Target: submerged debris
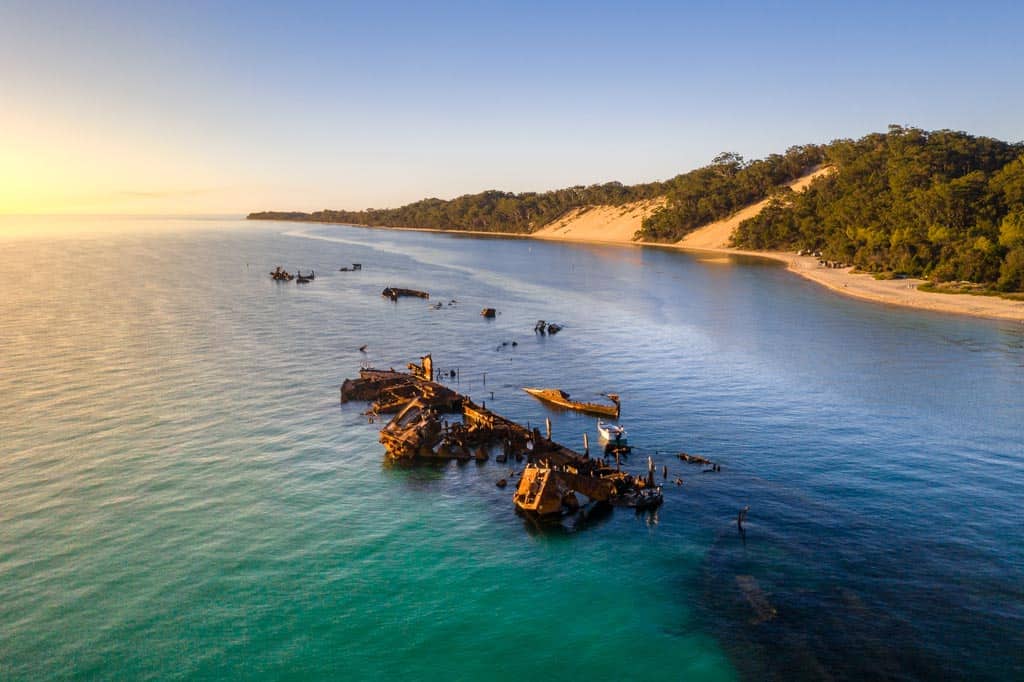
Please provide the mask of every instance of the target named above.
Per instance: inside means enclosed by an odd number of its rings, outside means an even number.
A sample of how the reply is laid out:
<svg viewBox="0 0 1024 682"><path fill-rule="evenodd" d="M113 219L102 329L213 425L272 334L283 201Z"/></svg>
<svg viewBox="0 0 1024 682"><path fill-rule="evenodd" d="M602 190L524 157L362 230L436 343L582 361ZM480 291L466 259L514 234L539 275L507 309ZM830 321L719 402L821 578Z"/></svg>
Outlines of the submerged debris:
<svg viewBox="0 0 1024 682"><path fill-rule="evenodd" d="M777 611L770 601L754 577L750 575L736 575L735 578L737 586L753 612L750 623L755 625L776 619Z"/></svg>
<svg viewBox="0 0 1024 682"><path fill-rule="evenodd" d="M278 265L274 270L269 273L272 278L276 281L291 281L294 277L280 266Z"/></svg>
<svg viewBox="0 0 1024 682"><path fill-rule="evenodd" d="M689 454L684 452L681 452L676 455L681 461L693 464L702 465L706 465L711 467L707 472L716 472L721 470L720 466L711 460L702 456Z"/></svg>
<svg viewBox="0 0 1024 682"><path fill-rule="evenodd" d="M427 299L431 298L429 292L403 288L387 287L382 292L383 296L392 300L393 301L397 301L399 297L405 296L410 297L417 297Z"/></svg>
<svg viewBox="0 0 1024 682"><path fill-rule="evenodd" d="M425 355L421 364L409 363L410 373L362 368L359 379L346 379L341 389L341 399L374 401L370 414L396 413L381 431L380 438L389 460L442 459L486 461L492 446L502 446L495 460L504 464L513 454L519 462L525 457L528 462L513 498L516 510L542 517L574 512L581 506L577 494L585 495L593 503L646 509L662 504L661 487L655 484L654 465L650 460L647 478L635 476L608 466L601 460L582 455L541 435L539 429L524 427L431 380L434 372L431 355ZM461 414L461 422L449 422L440 416L446 413ZM508 484L508 478L502 478L496 484L499 488Z"/></svg>
<svg viewBox="0 0 1024 682"><path fill-rule="evenodd" d="M534 328L535 333L538 333L542 335L548 334L553 335L562 330L563 326L553 323L548 323L544 320L538 320Z"/></svg>
<svg viewBox="0 0 1024 682"><path fill-rule="evenodd" d="M605 394L612 402L612 406L599 403L572 400L569 393L560 389L526 387L522 389L527 393L544 402L563 408L600 416L618 418L621 408L619 396L613 393Z"/></svg>

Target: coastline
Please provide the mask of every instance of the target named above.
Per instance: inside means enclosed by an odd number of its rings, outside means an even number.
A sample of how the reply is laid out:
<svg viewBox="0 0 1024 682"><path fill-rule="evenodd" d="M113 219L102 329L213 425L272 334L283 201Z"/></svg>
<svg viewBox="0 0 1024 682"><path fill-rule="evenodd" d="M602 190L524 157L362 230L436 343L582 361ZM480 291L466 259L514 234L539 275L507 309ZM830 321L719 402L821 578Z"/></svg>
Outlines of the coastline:
<svg viewBox="0 0 1024 682"><path fill-rule="evenodd" d="M601 239L587 234L570 236L569 232L538 234L544 230L529 234L389 226L354 225L347 223L312 223L308 221L284 221L303 224L346 225L376 229L527 239L583 244L662 248L715 256L727 264L729 256L757 257L785 263L788 271L840 294L871 302L945 313L1024 323L1024 302L990 296L926 292L918 289L918 285L926 282L921 279L877 280L869 274L853 273L851 268L825 268L812 256L798 256L794 253L774 251L757 251L737 249L724 246L691 246L687 243L693 234L680 242L663 244L639 242L626 238Z"/></svg>
<svg viewBox="0 0 1024 682"><path fill-rule="evenodd" d="M1016 301L999 297L962 294L926 292L917 288L927 280L913 278L884 280L878 280L869 274L852 272L853 268L828 268L819 264L817 258L812 256L799 256L794 253L771 251L751 251L727 248L710 249L678 248L695 253L702 251L717 255L736 255L765 258L785 263L788 271L829 289L839 294L871 302L937 312L972 316L992 319L1024 322L1024 301Z"/></svg>

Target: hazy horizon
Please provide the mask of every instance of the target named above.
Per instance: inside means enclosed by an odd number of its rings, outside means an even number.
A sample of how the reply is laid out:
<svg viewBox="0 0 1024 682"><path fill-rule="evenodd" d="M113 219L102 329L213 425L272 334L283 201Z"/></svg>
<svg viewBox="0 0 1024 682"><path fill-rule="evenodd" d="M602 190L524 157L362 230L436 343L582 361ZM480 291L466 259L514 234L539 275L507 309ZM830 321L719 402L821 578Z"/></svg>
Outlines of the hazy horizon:
<svg viewBox="0 0 1024 682"><path fill-rule="evenodd" d="M523 193L618 180L627 184L665 179L706 164L722 150L756 159L794 145L853 138L897 124L933 129L946 128L1013 141L1024 139L1024 92L1016 35L1024 9L1008 2L966 7L952 3L865 4L853 9L806 2L767 8L756 3L612 6L607 4L384 6L308 2L286 8L260 4L175 5L35 4L14 0L0 8L0 215L241 215L258 210L356 209L397 206L426 197L450 198L492 189Z"/></svg>

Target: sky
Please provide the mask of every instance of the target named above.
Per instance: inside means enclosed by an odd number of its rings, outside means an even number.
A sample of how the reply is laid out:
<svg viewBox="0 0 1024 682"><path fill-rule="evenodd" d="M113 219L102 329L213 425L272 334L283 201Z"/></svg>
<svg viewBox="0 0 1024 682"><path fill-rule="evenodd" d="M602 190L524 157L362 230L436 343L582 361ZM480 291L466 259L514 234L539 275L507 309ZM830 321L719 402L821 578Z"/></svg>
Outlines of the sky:
<svg viewBox="0 0 1024 682"><path fill-rule="evenodd" d="M387 2L61 2L2 0L0 4L0 214L242 214L257 210L357 209L400 205L425 197L447 198L490 189L533 191L616 180L628 183L664 179L708 163L720 151L735 151L752 160L800 144L858 137L894 123L932 129L949 128L1011 141L1024 141L1024 3L1010 2L506 2L395 3Z"/></svg>

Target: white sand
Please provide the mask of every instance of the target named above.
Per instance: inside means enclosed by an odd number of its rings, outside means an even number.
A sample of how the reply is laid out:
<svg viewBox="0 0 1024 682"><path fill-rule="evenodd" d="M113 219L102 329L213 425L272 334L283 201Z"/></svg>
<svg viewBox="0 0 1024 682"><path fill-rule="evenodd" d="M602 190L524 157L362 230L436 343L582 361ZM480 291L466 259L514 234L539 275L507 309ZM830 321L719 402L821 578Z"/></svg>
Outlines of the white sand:
<svg viewBox="0 0 1024 682"><path fill-rule="evenodd" d="M742 209L728 218L711 223L692 232L677 243L681 248L698 249L718 249L727 248L731 236L740 223L759 214L768 204L770 200L766 199ZM804 176L789 184L790 189L800 193L817 177L833 172L833 167L822 167Z"/></svg>
<svg viewBox="0 0 1024 682"><path fill-rule="evenodd" d="M643 219L665 204L664 197L616 206L602 205L572 210L531 234L533 238L552 240L606 243L627 243L634 242L635 233L641 228Z"/></svg>
<svg viewBox="0 0 1024 682"><path fill-rule="evenodd" d="M834 269L819 265L817 258L780 252L740 252L729 248L729 252L767 257L786 262L789 270L840 293L869 301L949 313L958 313L990 318L1024 321L1024 302L989 296L938 293L922 291L916 288L925 280L915 279L891 280L877 280L871 275L860 273L852 274L852 268Z"/></svg>
<svg viewBox="0 0 1024 682"><path fill-rule="evenodd" d="M997 297L925 292L916 288L925 281L916 279L892 280L877 280L869 274L852 274L852 268L838 269L822 267L814 257L802 257L783 252L746 251L728 247L729 239L740 222L756 215L767 205L768 199L743 209L726 219L715 222L698 229L675 244L663 246L706 254L701 260L710 264L731 264L730 255L742 255L768 258L785 262L790 271L843 294L870 301L949 313L966 314L992 318L1024 321L1024 301L1014 301ZM534 233L530 237L565 241L640 245L634 238L645 217L664 204L663 199L631 203L620 207L602 206L573 210ZM788 185L795 191L802 191L816 178L834 170L824 166Z"/></svg>
<svg viewBox="0 0 1024 682"><path fill-rule="evenodd" d="M732 263L731 255L757 256L785 262L790 271L842 294L876 302L948 313L965 314L991 318L1024 321L1024 301L1014 301L996 297L924 292L916 288L924 280L876 280L871 275L851 273L852 268L840 269L825 268L813 257L802 257L783 252L744 251L726 246L733 232L742 221L758 214L768 204L766 200L745 208L728 218L700 228L675 244L657 245L663 248L676 248L704 255L699 259L704 263L725 265ZM584 209L574 209L530 235L508 235L518 237L573 242L600 243L640 246L634 237L641 226L643 219L665 203L664 197L618 206L595 206ZM826 166L804 176L789 185L795 191L802 191L816 178L833 170ZM418 229L414 228L384 228L389 229Z"/></svg>

